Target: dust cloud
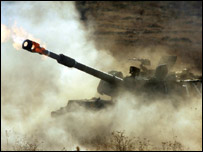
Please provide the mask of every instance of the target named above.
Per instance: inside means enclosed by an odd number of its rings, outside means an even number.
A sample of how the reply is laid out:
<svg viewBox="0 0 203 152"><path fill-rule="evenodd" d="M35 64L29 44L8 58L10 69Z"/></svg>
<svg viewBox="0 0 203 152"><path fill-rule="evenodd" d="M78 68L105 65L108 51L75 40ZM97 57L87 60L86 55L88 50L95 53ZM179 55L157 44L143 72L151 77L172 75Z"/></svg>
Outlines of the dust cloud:
<svg viewBox="0 0 203 152"><path fill-rule="evenodd" d="M99 69L102 66L109 68L109 70L114 59L105 52L98 52L94 47L94 43L86 39L87 32L85 32L82 25L78 22L79 18L73 2L2 2L2 8L1 12L2 18L1 31L2 35L1 48L1 61L2 65L1 70L2 73L1 78L1 88L2 92L1 99L2 111L1 115L2 129L1 127L2 137L5 130L14 130L18 134L35 134L29 130L33 128L38 128L39 123L48 121L50 118L50 112L57 109L62 106L66 105L68 99L73 99L90 98L96 95L96 87L99 81L99 80L84 73L73 69L69 69L58 64L57 62L47 58L43 58L37 54L32 54L19 48L24 40L28 38L45 45L47 49L59 54L62 53L72 57L78 61L88 65L94 66ZM46 122L46 128L50 125Z"/></svg>
<svg viewBox="0 0 203 152"><path fill-rule="evenodd" d="M78 144L85 148L85 144L90 145L93 140L104 136L108 137L112 131L119 130L125 130L128 136L136 136L150 138L154 143L159 143L165 140L172 140L174 136L177 136L178 140L192 150L200 150L202 146L202 117L201 113L202 109L202 105L201 98L193 99L187 103L180 101L180 105L177 109L170 101L154 101L150 104L140 104L140 100L130 94L121 94L117 99L117 104L112 109L108 109L96 112L91 112L84 109L55 119L50 117L51 111L55 110L62 106L66 106L68 99L88 99L97 96L96 88L99 82L98 79L76 70L67 68L48 58L43 58L37 54L32 54L19 48L23 40L29 38L39 42L49 50L58 54L62 53L75 59L80 62L98 69L105 71L113 69L118 70L122 70L129 64L122 64L117 61L105 50L97 50L92 40L88 39L88 35L94 29L86 29L80 22L80 17L75 8L74 2L1 2L1 15L2 19L1 28L1 100L1 147L5 150L15 146L18 138L22 138L26 136L29 141L37 140L44 143L40 144L40 148L44 150L60 150L64 147L72 151Z"/></svg>

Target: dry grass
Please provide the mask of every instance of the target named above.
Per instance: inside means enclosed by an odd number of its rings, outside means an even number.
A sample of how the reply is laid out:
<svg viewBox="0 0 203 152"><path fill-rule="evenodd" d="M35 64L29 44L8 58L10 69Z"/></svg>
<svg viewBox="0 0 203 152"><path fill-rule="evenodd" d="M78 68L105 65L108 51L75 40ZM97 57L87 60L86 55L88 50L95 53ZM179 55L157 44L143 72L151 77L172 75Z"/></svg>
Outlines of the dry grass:
<svg viewBox="0 0 203 152"><path fill-rule="evenodd" d="M30 137L33 139L30 140L26 137L22 138L18 137L15 139L15 143L13 144L9 143L9 131L6 130L6 145L4 146L1 145L1 151L38 151L42 149L39 149L40 144L41 144L38 140L33 138L34 137Z"/></svg>
<svg viewBox="0 0 203 152"><path fill-rule="evenodd" d="M131 137L131 138L125 135L125 131L113 131L111 135L107 137L99 138L100 140L93 139L95 140L92 143L91 141L92 147L87 150L106 151L182 151L189 150L189 149L183 146L180 142L176 140L176 138L175 137L173 141L164 141L158 145L153 144L149 139L145 138L135 137ZM87 144L83 143L84 146L90 144Z"/></svg>
<svg viewBox="0 0 203 152"><path fill-rule="evenodd" d="M115 150L122 151L182 151L189 150L189 148L184 147L179 141L178 142L175 136L173 141L165 141L161 143L161 147L160 145L154 145L149 139L136 137L132 138L125 136L124 131L122 132L115 132L112 134L114 139L114 141L112 141L112 146L113 145L115 145ZM116 143L118 144L113 144L113 143L117 142Z"/></svg>
<svg viewBox="0 0 203 152"><path fill-rule="evenodd" d="M114 131L110 136L106 137L98 137L98 140L94 139L91 143L87 143L88 146L87 146L86 150L91 150L102 151L106 150L107 151L182 151L189 150L189 149L185 147L179 142L175 139L173 140L175 141L164 141L159 145L155 145L149 140L145 138L133 137L131 138L125 135L125 131ZM6 131L6 135L7 141L6 146L1 146L1 150L4 151L41 151L46 150L41 147L42 146L40 145L44 143L37 141L39 140L33 139L29 140L30 138L29 139L25 137L21 139L17 137L15 144L13 145L12 146L10 142L9 144L9 136L7 132ZM78 146L77 146L74 151L79 151L82 149ZM70 151L70 150L64 147L65 148L59 149L62 151ZM85 143L84 142L81 146L86 147Z"/></svg>
<svg viewBox="0 0 203 152"><path fill-rule="evenodd" d="M130 137L125 136L124 131L122 132L116 131L118 132L114 132L113 131L112 136L110 140L110 144L112 148L112 150L119 151L129 151L134 150L135 146L133 142L133 139L128 138Z"/></svg>
<svg viewBox="0 0 203 152"><path fill-rule="evenodd" d="M38 149L38 145L39 146L37 142L30 143L30 142L24 140L22 141L17 141L15 145L13 146L13 150L16 151L38 151L41 149Z"/></svg>
<svg viewBox="0 0 203 152"><path fill-rule="evenodd" d="M162 150L165 151L184 151L185 150L182 144L179 142L175 140L174 142L169 141L167 142L162 142Z"/></svg>

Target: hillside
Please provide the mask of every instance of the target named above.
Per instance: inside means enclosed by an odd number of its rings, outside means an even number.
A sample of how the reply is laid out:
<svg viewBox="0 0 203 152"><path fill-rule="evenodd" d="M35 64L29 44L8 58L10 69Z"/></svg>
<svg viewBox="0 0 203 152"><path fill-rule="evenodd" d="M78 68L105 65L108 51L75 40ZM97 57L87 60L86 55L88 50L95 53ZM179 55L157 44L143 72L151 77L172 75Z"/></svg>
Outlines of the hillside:
<svg viewBox="0 0 203 152"><path fill-rule="evenodd" d="M93 29L92 37L95 41L98 49L105 49L111 52L118 60L122 60L124 57L135 56L141 54L143 49L148 49L144 52L149 54L156 53L157 48L162 51L167 51L167 54L178 55L178 62L183 65L189 63L191 68L201 71L202 67L202 2L143 2L139 1L129 2L122 1L116 2L105 2L100 1L96 2L90 1L85 2L77 1L76 6L81 15L81 20L88 29Z"/></svg>

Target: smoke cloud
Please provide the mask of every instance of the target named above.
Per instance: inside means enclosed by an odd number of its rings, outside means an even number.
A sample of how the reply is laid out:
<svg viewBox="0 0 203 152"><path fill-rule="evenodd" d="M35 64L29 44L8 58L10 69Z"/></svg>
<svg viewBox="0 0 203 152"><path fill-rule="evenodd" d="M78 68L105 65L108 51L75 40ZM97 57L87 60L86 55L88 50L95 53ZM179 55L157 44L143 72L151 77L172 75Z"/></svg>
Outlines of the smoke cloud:
<svg viewBox="0 0 203 152"><path fill-rule="evenodd" d="M76 112L54 119L50 117L50 112L66 105L69 99L88 99L98 95L96 91L99 80L82 72L59 65L56 61L22 50L21 47L23 40L30 39L40 43L49 50L59 54L65 54L76 59L78 61L103 71L108 71L112 69L121 70L127 75L127 65L114 59L107 50L100 50L96 49L94 41L88 38L93 29L89 29L83 26L80 21L80 17L75 7L74 2L1 2L1 65L1 111L1 146L5 149L16 144L16 138L25 136L31 141L35 139L43 142L40 148L47 150L59 150L64 147L73 150L78 144L86 148L84 143L89 143L97 137L108 136L115 130L125 130L128 136L138 136L144 138L148 138L155 143L159 143L165 140L173 140L173 136L177 136L178 140L188 147L193 150L200 150L202 146L202 105L201 98L194 98L186 103L180 100L180 106L177 107L169 101L154 101L149 104L143 104L137 98L130 94L122 94L118 97L116 106L112 108L96 112L92 112L82 109ZM147 50L143 52L147 57Z"/></svg>

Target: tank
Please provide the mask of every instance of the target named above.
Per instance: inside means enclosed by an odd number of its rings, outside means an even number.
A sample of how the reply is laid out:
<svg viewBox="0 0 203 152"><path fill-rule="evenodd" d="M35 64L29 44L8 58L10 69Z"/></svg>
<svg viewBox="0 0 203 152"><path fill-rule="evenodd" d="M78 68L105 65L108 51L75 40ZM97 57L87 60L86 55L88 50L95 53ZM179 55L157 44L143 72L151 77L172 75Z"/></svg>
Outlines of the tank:
<svg viewBox="0 0 203 152"><path fill-rule="evenodd" d="M146 65L150 65L150 61L146 59L133 59L141 62L141 67L130 66L129 75L124 77L122 72L113 70L114 71L104 72L78 62L74 59L70 57L66 56L62 54L56 54L43 48L37 43L27 39L22 43L22 48L30 52L34 53L38 53L41 55L45 55L51 58L56 60L58 63L70 68L75 68L81 71L98 78L100 80L99 84L97 88L97 92L101 95L106 95L111 97L111 100L105 100L98 98L87 99L81 100L69 100L67 106L63 107L58 110L52 112L51 115L54 117L62 115L68 112L76 111L79 107L83 107L89 110L100 110L105 108L110 107L115 104L114 98L122 92L129 92L136 96L143 96L143 94L150 99L160 97L170 97L171 94L174 93L181 95L181 97L188 97L190 94L190 90L195 90L197 94L201 95L201 87L196 84L202 83L202 77L193 77L185 79L179 76L175 72L171 72L171 69L175 63L177 58L176 56L165 56L161 58L159 63L155 69L150 70L145 67Z"/></svg>

